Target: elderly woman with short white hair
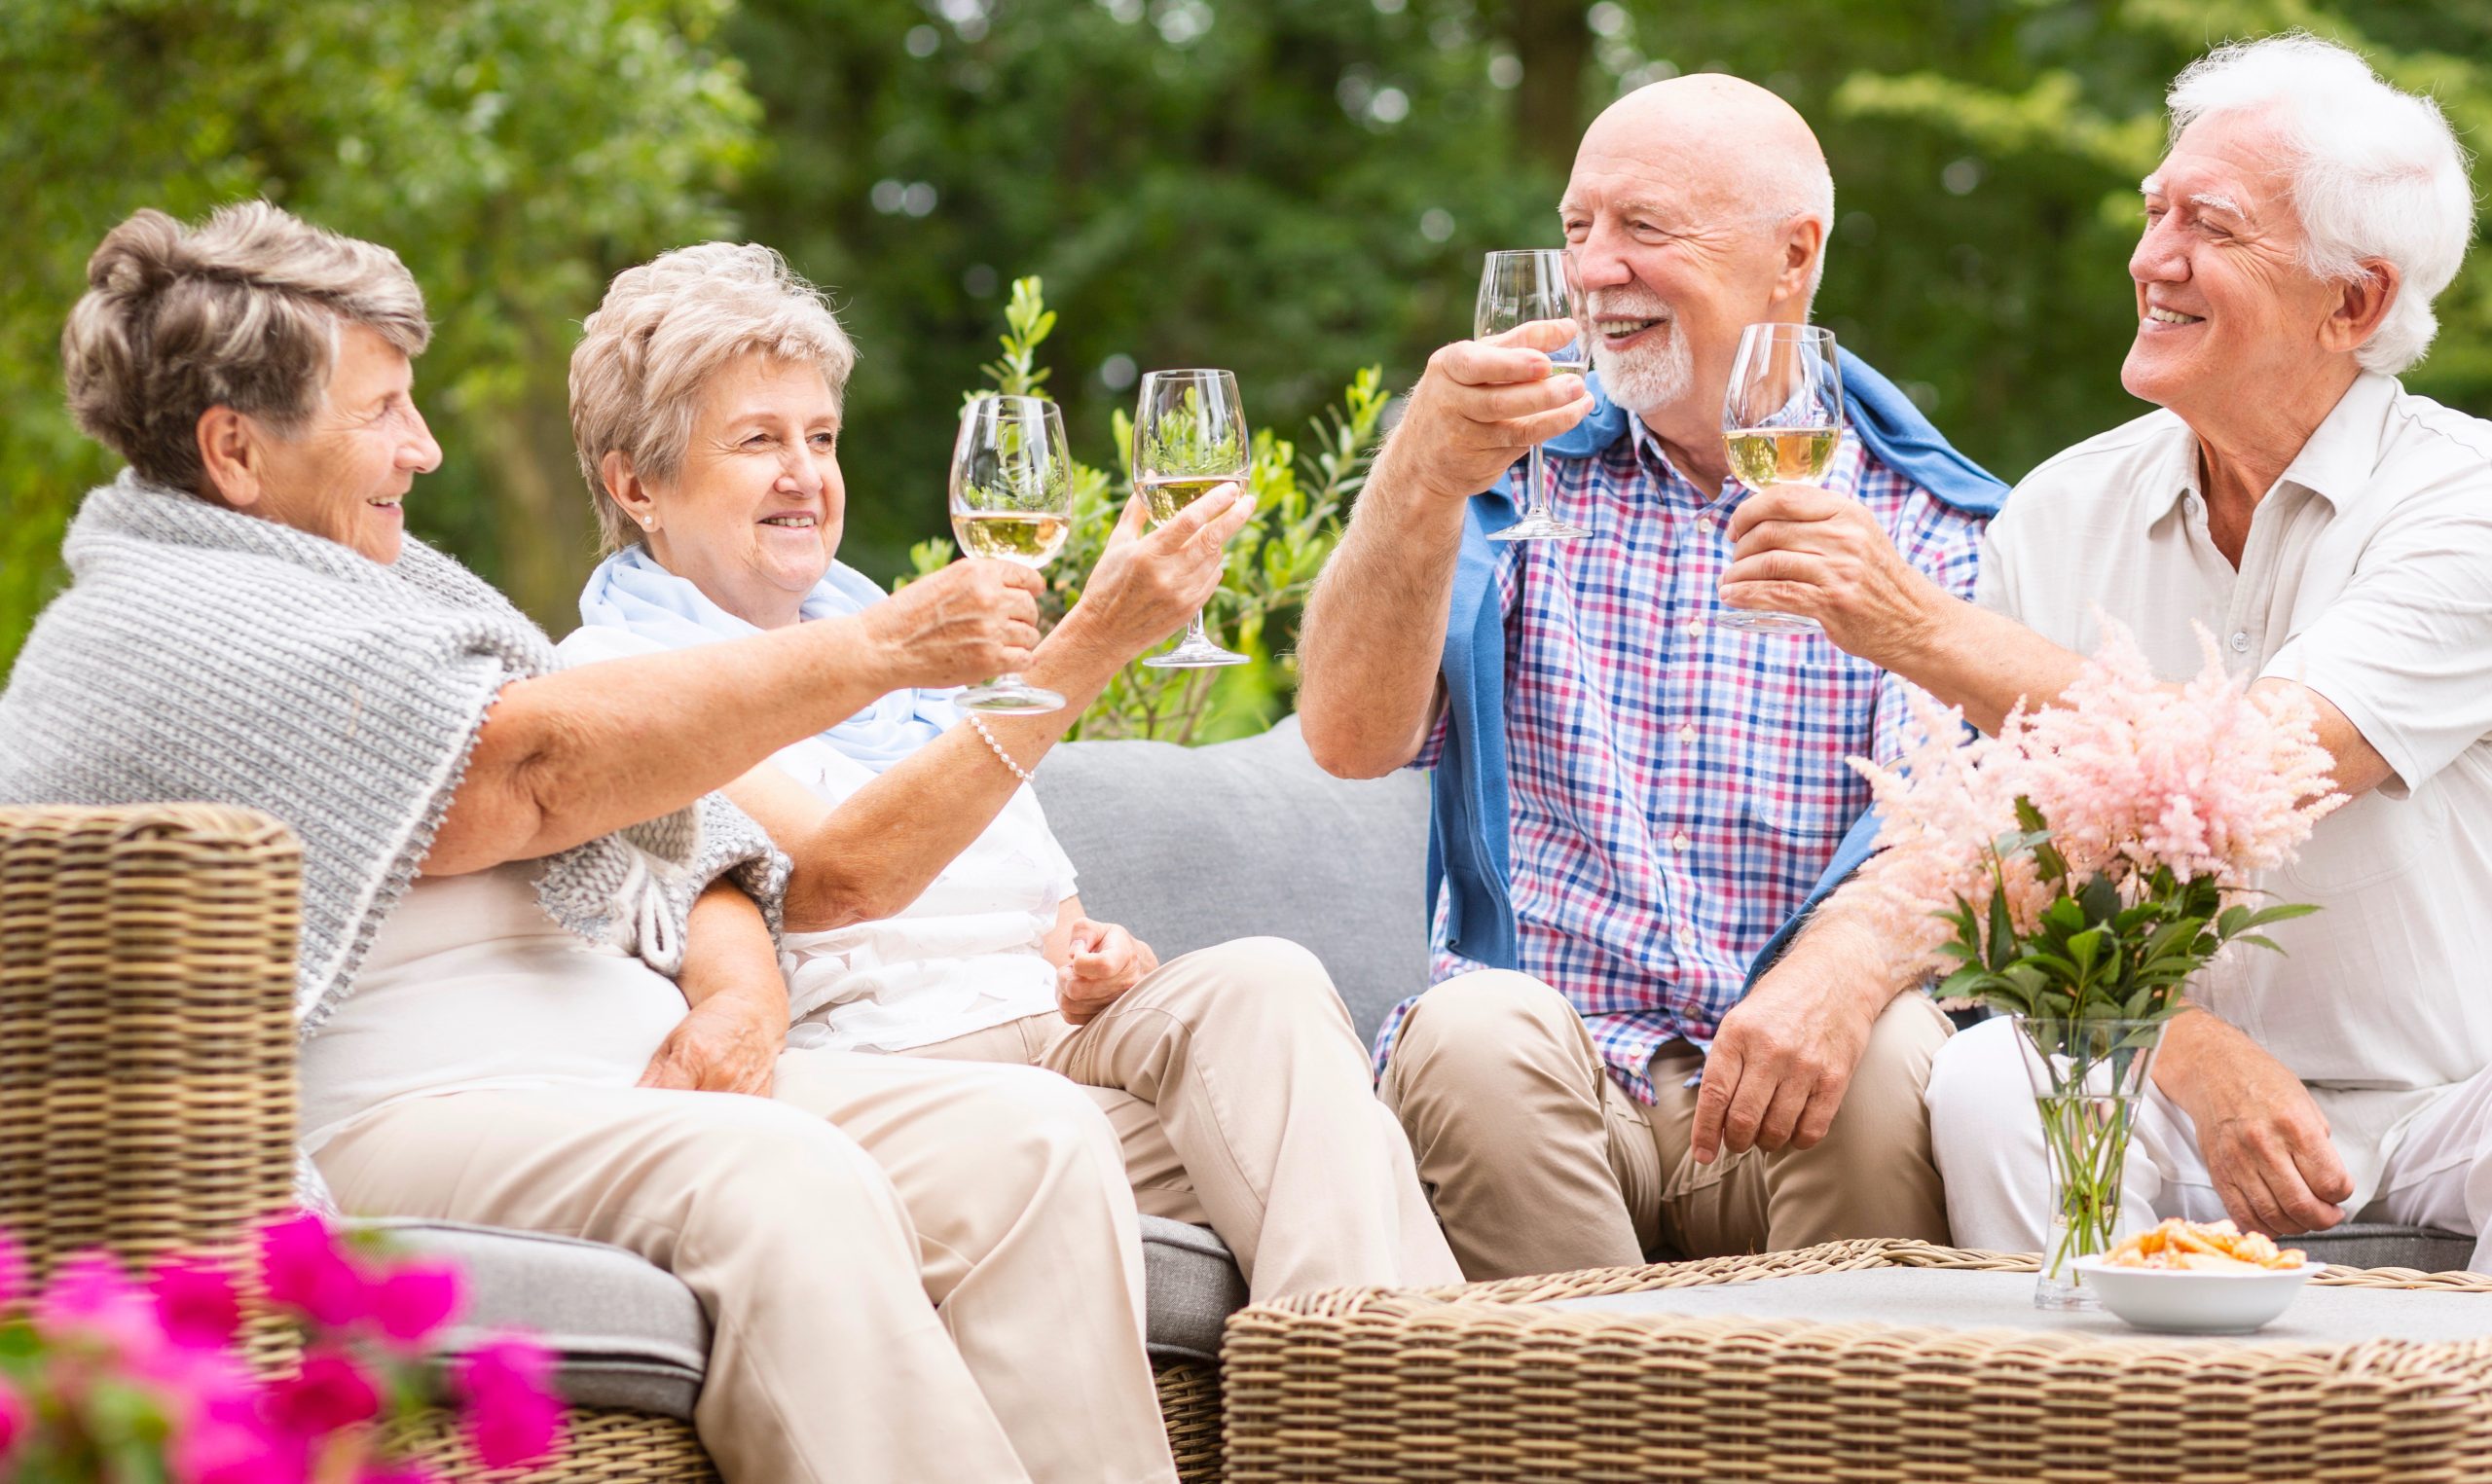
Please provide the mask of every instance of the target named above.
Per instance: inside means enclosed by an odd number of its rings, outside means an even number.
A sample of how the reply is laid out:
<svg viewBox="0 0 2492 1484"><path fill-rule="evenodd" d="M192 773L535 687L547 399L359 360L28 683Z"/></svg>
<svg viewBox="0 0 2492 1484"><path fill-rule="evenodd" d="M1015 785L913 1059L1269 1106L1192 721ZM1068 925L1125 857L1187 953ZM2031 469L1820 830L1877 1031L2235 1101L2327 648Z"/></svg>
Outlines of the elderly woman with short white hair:
<svg viewBox="0 0 2492 1484"><path fill-rule="evenodd" d="M1031 770L1118 670L1181 626L1219 582L1222 546L1248 519L1251 505L1225 488L1147 535L1139 501L1130 505L1076 607L1038 648L1026 673L1069 703L1046 715L965 719L940 690L900 691L786 749L728 788L793 858L785 945L796 1027L756 1014L742 1037L707 1049L724 1067L766 1059L781 1038L867 1052L1044 1066L1086 1087L1116 1125L1144 1212L1209 1225L1230 1246L1258 1300L1336 1285L1452 1284L1460 1276L1416 1179L1406 1136L1374 1096L1368 1063L1336 990L1312 954L1279 938L1240 939L1159 963L1146 943L1083 914L1069 862L1027 785ZM891 599L836 559L848 500L836 454L853 350L822 298L765 247L711 243L667 254L616 277L572 358L572 418L583 470L613 554L593 574L567 655L648 655L874 612Z"/></svg>
<svg viewBox="0 0 2492 1484"><path fill-rule="evenodd" d="M1143 1340L1137 1216L1107 1120L1061 1080L1031 1071L793 1050L709 1091L684 1091L671 1068L755 1004L785 1006L772 939L786 861L717 789L781 748L853 713L890 686L962 681L1025 659L1037 610L1024 576L969 563L868 614L680 653L565 671L543 633L466 569L403 533L401 501L441 456L412 397L412 361L429 338L420 290L394 255L250 202L191 228L143 210L102 240L63 340L71 407L130 467L85 500L63 547L73 585L44 612L0 699L0 802L117 805L202 799L269 811L304 841L300 984L304 1143L346 1211L526 1228L628 1247L687 1284L714 1333L694 1426L726 1479L770 1484L861 1480L1173 1480Z"/></svg>
<svg viewBox="0 0 2492 1484"><path fill-rule="evenodd" d="M2492 1272L2492 1011L2481 983L2492 941L2492 424L2409 392L2399 380L2434 339L2433 302L2459 273L2477 215L2464 149L2437 104L2387 83L2355 52L2304 34L2221 47L2183 71L2170 90L2171 143L2142 186L2143 229L2128 264L2137 324L2122 385L2159 410L2069 449L2027 476L1988 532L1975 605L1933 593L1823 492L1781 486L1744 505L1725 599L1819 616L1835 642L1915 680L1987 729L2017 706L2059 698L2114 617L2170 683L2198 671L2204 633L2253 687L2308 705L2347 804L2324 819L2271 889L2324 910L2271 929L2284 955L2249 955L2202 973L2163 1038L2124 1177L2123 1223L2221 1218L2279 1237L2365 1218L2474 1234L2474 1268ZM1938 1056L1926 1090L1954 1237L1966 1246L2034 1250L2048 1230L2043 1136L2011 1027L2001 1019L1956 1037Z"/></svg>

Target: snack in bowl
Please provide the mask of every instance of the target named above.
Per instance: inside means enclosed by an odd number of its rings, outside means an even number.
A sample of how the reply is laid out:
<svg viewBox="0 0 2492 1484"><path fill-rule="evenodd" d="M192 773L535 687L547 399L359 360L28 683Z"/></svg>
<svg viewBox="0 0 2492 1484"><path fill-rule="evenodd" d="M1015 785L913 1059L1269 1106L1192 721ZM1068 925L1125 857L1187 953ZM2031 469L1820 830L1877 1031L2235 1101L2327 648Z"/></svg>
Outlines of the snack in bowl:
<svg viewBox="0 0 2492 1484"><path fill-rule="evenodd" d="M2230 1219L2202 1224L2173 1217L2119 1244L2103 1257L2107 1265L2141 1269L2207 1271L2272 1271L2300 1269L2306 1261L2301 1249L2280 1249L2271 1238L2259 1233L2242 1233Z"/></svg>
<svg viewBox="0 0 2492 1484"><path fill-rule="evenodd" d="M2242 1233L2232 1222L2195 1223L2173 1219L2122 1242L2108 1253L2077 1259L2081 1285L2096 1292L2104 1306L2135 1327L2167 1332L2212 1334L2251 1332L2272 1321L2286 1309L2305 1279L2323 1268L2296 1249L2280 1249L2267 1236Z"/></svg>

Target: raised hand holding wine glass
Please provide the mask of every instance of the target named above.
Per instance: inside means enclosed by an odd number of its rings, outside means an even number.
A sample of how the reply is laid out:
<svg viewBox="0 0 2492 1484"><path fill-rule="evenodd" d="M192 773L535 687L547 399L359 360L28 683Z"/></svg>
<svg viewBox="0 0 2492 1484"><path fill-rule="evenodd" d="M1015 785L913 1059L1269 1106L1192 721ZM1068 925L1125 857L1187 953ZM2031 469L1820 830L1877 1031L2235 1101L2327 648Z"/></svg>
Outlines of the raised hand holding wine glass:
<svg viewBox="0 0 2492 1484"><path fill-rule="evenodd" d="M1252 452L1234 376L1226 370L1176 370L1149 372L1142 380L1133 432L1133 480L1155 524L1171 521L1185 508L1224 484L1247 482ZM1197 609L1179 647L1140 662L1150 668L1207 668L1244 664L1248 657L1228 650L1208 638L1201 609Z"/></svg>
<svg viewBox="0 0 2492 1484"><path fill-rule="evenodd" d="M950 507L954 532L965 554L1043 568L1060 551L1069 536L1073 510L1072 460L1059 408L1044 398L984 394L965 405L950 470ZM1057 710L1066 704L1061 694L1028 684L1015 672L962 692L955 703L964 708L994 714L1034 714Z"/></svg>
<svg viewBox="0 0 2492 1484"><path fill-rule="evenodd" d="M1569 253L1561 249L1497 250L1486 254L1475 310L1475 337L1484 341L1530 322L1552 320L1583 323L1581 290ZM1534 443L1527 455L1525 512L1521 520L1487 536L1497 542L1566 540L1591 534L1585 528L1558 519L1549 508L1542 450ZM1583 372L1587 346L1580 334L1573 343L1550 355L1553 372Z"/></svg>
<svg viewBox="0 0 2492 1484"><path fill-rule="evenodd" d="M1821 327L1789 323L1759 323L1744 329L1728 384L1723 421L1732 474L1751 491L1776 484L1820 484L1832 467L1840 446L1845 405L1834 333ZM1755 632L1791 634L1822 633L1820 623L1811 617L1758 609L1721 609L1710 616L1717 626Z"/></svg>

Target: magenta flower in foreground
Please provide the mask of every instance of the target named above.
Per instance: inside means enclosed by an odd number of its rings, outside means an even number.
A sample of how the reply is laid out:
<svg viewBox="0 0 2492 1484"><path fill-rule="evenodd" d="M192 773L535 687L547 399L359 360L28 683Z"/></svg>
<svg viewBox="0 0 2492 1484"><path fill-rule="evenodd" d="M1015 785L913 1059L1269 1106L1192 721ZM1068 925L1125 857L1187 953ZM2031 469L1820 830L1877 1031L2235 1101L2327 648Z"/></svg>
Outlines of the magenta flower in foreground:
<svg viewBox="0 0 2492 1484"><path fill-rule="evenodd" d="M322 1217L308 1212L265 1225L260 1232L261 1276L272 1300L297 1309L323 1325L342 1326L364 1317L366 1310L366 1283L360 1271L339 1246Z"/></svg>
<svg viewBox="0 0 2492 1484"><path fill-rule="evenodd" d="M0 1464L6 1464L16 1453L32 1423L32 1413L23 1395L5 1382L0 1382Z"/></svg>
<svg viewBox="0 0 2492 1484"><path fill-rule="evenodd" d="M453 1320L462 1305L463 1295L459 1270L443 1264L413 1263L400 1267L367 1288L366 1298L371 1319L389 1339L407 1346L427 1339Z"/></svg>
<svg viewBox="0 0 2492 1484"><path fill-rule="evenodd" d="M166 1336L178 1346L191 1349L215 1349L229 1344L238 1331L241 1318L240 1298L230 1275L220 1265L190 1258L172 1258L159 1264L151 1276L157 1311Z"/></svg>
<svg viewBox="0 0 2492 1484"><path fill-rule="evenodd" d="M91 1251L74 1254L58 1265L47 1289L34 1305L33 1316L37 1328L49 1338L78 1336L102 1345L126 1363L139 1367L151 1365L167 1346L151 1297L129 1281L114 1258L104 1252Z"/></svg>
<svg viewBox="0 0 2492 1484"><path fill-rule="evenodd" d="M490 1467L504 1467L532 1463L549 1455L559 1440L562 1425L562 1405L552 1389L555 1357L532 1341L504 1336L491 1341L466 1354L458 1368L458 1388L467 1399L466 1427L480 1461Z"/></svg>
<svg viewBox="0 0 2492 1484"><path fill-rule="evenodd" d="M379 1391L353 1358L332 1349L308 1353L297 1375L275 1383L268 1394L267 1416L281 1432L303 1439L316 1439L377 1417L382 1406Z"/></svg>

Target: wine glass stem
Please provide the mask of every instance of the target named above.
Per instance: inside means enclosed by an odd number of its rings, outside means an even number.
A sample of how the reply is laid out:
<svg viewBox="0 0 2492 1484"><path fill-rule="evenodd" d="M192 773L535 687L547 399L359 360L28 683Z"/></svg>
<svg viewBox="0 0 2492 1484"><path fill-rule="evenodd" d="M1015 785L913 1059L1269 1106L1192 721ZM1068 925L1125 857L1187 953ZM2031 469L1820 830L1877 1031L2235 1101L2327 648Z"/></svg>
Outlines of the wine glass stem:
<svg viewBox="0 0 2492 1484"><path fill-rule="evenodd" d="M1209 644L1204 620L1204 610L1199 607L1190 622L1186 642L1190 646L1204 646Z"/></svg>
<svg viewBox="0 0 2492 1484"><path fill-rule="evenodd" d="M1529 447L1526 463L1526 478L1529 489L1525 520L1544 522L1550 519L1546 506L1542 447L1536 443Z"/></svg>

